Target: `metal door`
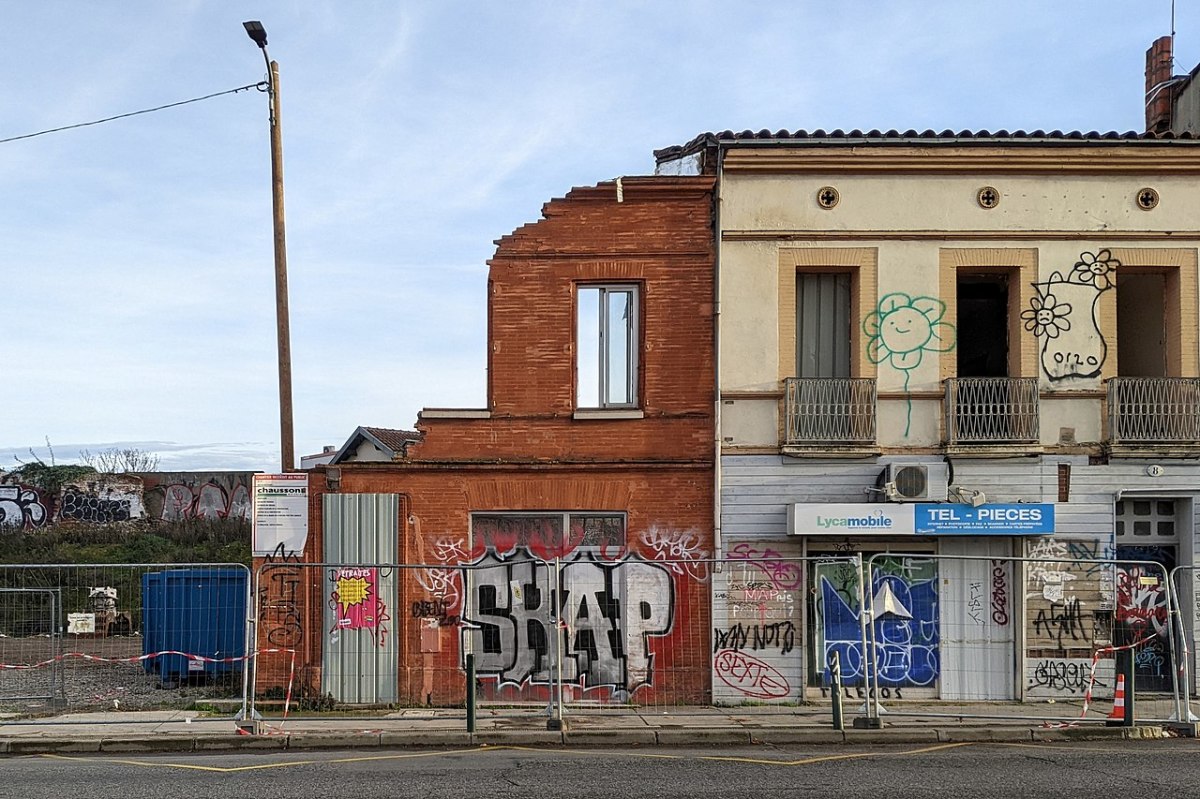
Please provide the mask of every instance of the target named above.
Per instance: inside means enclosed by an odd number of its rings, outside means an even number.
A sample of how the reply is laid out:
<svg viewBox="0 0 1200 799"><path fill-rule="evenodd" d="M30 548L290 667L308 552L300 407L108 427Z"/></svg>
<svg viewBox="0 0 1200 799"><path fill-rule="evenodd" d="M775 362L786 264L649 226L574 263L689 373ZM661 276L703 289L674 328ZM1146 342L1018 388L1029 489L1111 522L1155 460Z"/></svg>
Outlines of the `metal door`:
<svg viewBox="0 0 1200 799"><path fill-rule="evenodd" d="M1005 559L1012 553L1009 538L946 538L941 541L940 552L944 555L966 556L967 560L950 558L938 561L942 595L941 610L941 647L942 669L941 698L952 700L1009 700L1015 698L1015 620L1013 610L1013 562Z"/></svg>
<svg viewBox="0 0 1200 799"><path fill-rule="evenodd" d="M398 636L391 627L399 615L396 605L398 575L386 564L396 564L399 532L399 494L325 494L323 498L324 562L324 588L322 693L340 702L358 704L389 704L398 700Z"/></svg>

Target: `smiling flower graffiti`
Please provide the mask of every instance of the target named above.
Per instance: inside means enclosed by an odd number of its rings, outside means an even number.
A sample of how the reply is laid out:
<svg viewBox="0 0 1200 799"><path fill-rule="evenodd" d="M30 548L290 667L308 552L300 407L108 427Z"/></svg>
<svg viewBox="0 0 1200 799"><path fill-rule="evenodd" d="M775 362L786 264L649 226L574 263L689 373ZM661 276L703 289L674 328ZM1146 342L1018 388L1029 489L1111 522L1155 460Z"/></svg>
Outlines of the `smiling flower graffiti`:
<svg viewBox="0 0 1200 799"><path fill-rule="evenodd" d="M904 391L908 394L911 371L920 366L924 352L945 352L954 348L956 331L952 325L941 321L945 311L945 303L929 297L912 297L903 293L891 293L881 298L875 311L869 314L863 322L863 331L868 336L867 355L872 363L888 362L892 367L904 373ZM904 436L908 437L911 424L911 394L908 399L907 418Z"/></svg>

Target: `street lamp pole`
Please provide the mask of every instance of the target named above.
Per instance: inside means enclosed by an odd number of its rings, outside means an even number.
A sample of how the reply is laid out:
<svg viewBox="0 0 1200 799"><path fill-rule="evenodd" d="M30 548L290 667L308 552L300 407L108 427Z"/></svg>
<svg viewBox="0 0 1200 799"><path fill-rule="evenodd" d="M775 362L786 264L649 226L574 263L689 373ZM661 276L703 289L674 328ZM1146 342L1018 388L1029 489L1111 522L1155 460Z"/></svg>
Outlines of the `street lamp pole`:
<svg viewBox="0 0 1200 799"><path fill-rule="evenodd" d="M273 227L276 300L282 472L294 471L295 465L291 363L284 210L283 173L278 63L269 59L267 51L267 34L260 21L248 21L243 24L248 35L262 51L268 70L268 82L271 163L272 169Z"/></svg>

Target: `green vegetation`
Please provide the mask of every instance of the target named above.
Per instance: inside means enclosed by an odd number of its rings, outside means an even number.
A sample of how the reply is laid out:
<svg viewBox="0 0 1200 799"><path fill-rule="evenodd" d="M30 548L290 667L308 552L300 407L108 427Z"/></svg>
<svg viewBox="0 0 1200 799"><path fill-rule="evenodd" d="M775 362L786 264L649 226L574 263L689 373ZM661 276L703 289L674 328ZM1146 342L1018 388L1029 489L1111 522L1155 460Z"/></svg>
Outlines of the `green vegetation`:
<svg viewBox="0 0 1200 799"><path fill-rule="evenodd" d="M85 524L61 524L33 530L6 530L0 533L0 564L112 564L135 563L242 563L249 565L251 560L250 525L246 519L190 519L177 522L142 520L101 525Z"/></svg>
<svg viewBox="0 0 1200 799"><path fill-rule="evenodd" d="M33 530L0 529L0 587L6 590L0 622L0 633L10 636L44 635L51 632L51 625L65 625L65 613L88 611L91 588L105 586L117 589L116 611L128 614L130 630L142 629L142 574L162 570L154 567L126 567L121 564L205 564L230 563L251 564L251 531L248 519L200 520L173 522L142 520L102 525L86 524L60 524ZM61 617L54 623L49 612L52 590Z"/></svg>
<svg viewBox="0 0 1200 799"><path fill-rule="evenodd" d="M7 474L9 481L34 487L49 495L57 496L64 485L76 482L85 476L98 474L96 469L87 465L47 465L39 460L25 464Z"/></svg>

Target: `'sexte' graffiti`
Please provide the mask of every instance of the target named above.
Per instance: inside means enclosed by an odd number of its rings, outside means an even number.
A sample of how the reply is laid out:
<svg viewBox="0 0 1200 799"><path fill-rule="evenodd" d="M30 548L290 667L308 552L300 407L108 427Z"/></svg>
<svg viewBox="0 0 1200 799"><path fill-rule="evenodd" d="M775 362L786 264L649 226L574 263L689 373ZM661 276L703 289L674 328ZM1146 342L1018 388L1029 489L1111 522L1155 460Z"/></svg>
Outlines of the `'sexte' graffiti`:
<svg viewBox="0 0 1200 799"><path fill-rule="evenodd" d="M471 636L469 651L476 653L477 674L512 684L549 683L553 664L554 607L560 607L564 635L562 672L564 681L576 683L581 690L607 686L620 696L652 682L651 637L666 635L672 628L674 612L673 582L666 568L636 558L617 563L596 561L592 553L581 551L561 569L562 596L558 598L552 569L545 563L531 559L527 550L505 560L490 552L479 561L484 567L470 570L471 602L464 618L465 635Z"/></svg>

